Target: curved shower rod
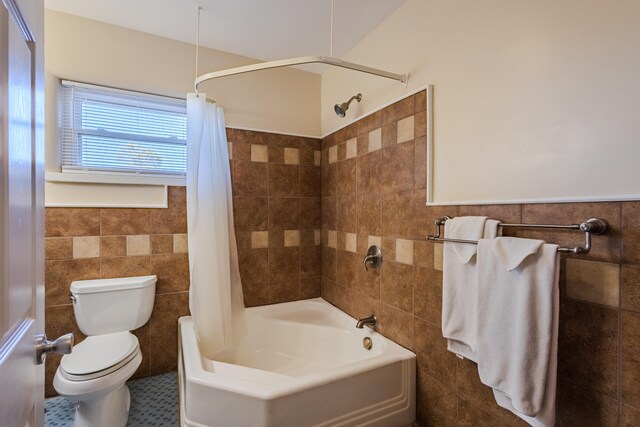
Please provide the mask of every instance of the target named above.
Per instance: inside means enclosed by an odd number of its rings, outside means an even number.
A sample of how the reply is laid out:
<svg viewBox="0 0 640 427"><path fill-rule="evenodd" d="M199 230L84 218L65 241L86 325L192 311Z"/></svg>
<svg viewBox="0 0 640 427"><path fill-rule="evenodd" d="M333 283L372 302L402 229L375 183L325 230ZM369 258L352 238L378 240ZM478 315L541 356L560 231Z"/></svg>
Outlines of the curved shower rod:
<svg viewBox="0 0 640 427"><path fill-rule="evenodd" d="M385 71L354 63L343 61L337 58L326 56L308 56L302 57L265 62L223 70L213 72L202 75L196 78L194 82L194 89L197 91L199 83L218 78L268 69L292 66L313 63L320 63L345 68L370 74L398 81L404 83L406 88L408 82L409 74L398 74Z"/></svg>

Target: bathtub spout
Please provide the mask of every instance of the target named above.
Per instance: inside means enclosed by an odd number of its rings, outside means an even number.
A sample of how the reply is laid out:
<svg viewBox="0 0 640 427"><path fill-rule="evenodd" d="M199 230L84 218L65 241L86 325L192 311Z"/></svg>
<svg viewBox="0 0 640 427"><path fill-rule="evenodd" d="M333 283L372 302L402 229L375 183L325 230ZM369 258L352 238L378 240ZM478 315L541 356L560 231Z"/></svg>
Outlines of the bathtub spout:
<svg viewBox="0 0 640 427"><path fill-rule="evenodd" d="M371 316L357 320L356 328L362 329L365 325L370 326L373 330L377 324L377 318L373 313Z"/></svg>

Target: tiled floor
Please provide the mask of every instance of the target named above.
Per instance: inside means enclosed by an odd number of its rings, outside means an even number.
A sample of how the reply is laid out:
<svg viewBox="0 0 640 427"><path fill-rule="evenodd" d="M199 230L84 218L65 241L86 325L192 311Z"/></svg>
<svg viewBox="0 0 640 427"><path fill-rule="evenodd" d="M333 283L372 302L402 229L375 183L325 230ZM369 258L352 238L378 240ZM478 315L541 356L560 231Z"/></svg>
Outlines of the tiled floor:
<svg viewBox="0 0 640 427"><path fill-rule="evenodd" d="M132 400L127 427L174 427L178 425L177 373L173 372L165 374L127 382ZM62 397L53 397L45 400L45 427L72 427L73 423L74 409L73 403Z"/></svg>

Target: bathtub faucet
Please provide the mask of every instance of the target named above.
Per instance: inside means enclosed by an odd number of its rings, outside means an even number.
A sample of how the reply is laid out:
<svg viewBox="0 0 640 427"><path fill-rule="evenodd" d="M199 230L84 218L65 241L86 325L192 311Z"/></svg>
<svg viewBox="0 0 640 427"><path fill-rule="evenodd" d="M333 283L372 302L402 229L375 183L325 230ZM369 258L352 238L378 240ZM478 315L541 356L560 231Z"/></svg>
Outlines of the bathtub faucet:
<svg viewBox="0 0 640 427"><path fill-rule="evenodd" d="M377 318L373 313L371 316L357 320L356 328L362 329L365 325L370 326L373 330L377 324Z"/></svg>

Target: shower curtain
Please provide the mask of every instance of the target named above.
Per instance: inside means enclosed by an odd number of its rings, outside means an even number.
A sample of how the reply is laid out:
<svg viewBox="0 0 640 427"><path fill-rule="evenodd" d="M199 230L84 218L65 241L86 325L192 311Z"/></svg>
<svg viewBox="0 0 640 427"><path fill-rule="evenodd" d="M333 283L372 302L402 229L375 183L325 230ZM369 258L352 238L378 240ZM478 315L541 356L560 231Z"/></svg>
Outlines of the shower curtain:
<svg viewBox="0 0 640 427"><path fill-rule="evenodd" d="M217 353L233 346L245 332L244 308L234 227L230 169L223 109L215 104L206 102L206 94L188 94L187 101L187 209L190 280L189 305L199 342L200 351L206 357L210 358Z"/></svg>

